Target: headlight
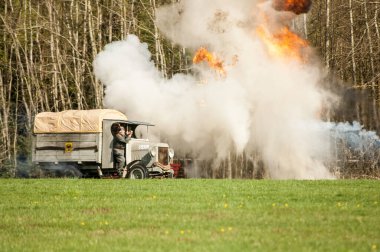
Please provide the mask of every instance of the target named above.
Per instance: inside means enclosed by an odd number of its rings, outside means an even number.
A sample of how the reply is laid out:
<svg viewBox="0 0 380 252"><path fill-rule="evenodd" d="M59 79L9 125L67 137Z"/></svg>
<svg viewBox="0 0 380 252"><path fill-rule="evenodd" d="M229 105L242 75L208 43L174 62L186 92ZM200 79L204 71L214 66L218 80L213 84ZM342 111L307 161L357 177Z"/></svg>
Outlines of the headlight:
<svg viewBox="0 0 380 252"><path fill-rule="evenodd" d="M168 152L169 150L169 157L172 158L174 157L174 150L171 148L169 148Z"/></svg>
<svg viewBox="0 0 380 252"><path fill-rule="evenodd" d="M149 151L150 155L153 157L155 157L157 153L156 152L156 148L155 147L151 147Z"/></svg>

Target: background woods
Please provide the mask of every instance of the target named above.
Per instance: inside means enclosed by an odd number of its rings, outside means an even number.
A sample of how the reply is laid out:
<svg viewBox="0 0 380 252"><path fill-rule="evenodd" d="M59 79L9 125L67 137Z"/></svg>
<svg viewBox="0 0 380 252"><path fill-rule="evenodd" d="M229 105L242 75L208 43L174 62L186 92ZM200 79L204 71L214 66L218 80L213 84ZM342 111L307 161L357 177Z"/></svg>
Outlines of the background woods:
<svg viewBox="0 0 380 252"><path fill-rule="evenodd" d="M341 121L349 121L358 120L368 128L379 132L380 128L378 111L379 105L380 64L380 44L379 15L380 1L374 1L362 0L356 1L338 0L334 1L328 0L321 0L319 1L313 1L313 7L310 14L304 17L306 21L304 27L304 35L318 50L322 58L325 65L333 76L344 83L342 106L340 110L335 114L335 119ZM328 81L332 89L336 88L338 81L332 81Z"/></svg>
<svg viewBox="0 0 380 252"><path fill-rule="evenodd" d="M160 5L178 1L172 0L66 0L61 1L47 0L3 0L0 5L0 174L14 177L16 170L29 155L31 130L34 114L44 111L59 111L65 109L84 109L101 108L103 103L104 88L95 78L92 71L92 63L96 55L108 43L125 38L129 34L136 34L142 41L147 43L152 54L152 59L165 77L169 78L175 73L189 71L190 56L185 49L174 45L162 37L154 23L155 8ZM334 120L345 121L358 120L369 129L380 131L379 117L380 49L380 24L379 20L380 2L363 0L314 0L311 12L301 16L292 26L312 44L319 53L324 64L331 74L331 79L326 81L334 90L338 90L343 93L342 105L332 116ZM244 163L245 158L236 160L236 165L224 165L231 170L222 177L243 176L237 167L238 163Z"/></svg>

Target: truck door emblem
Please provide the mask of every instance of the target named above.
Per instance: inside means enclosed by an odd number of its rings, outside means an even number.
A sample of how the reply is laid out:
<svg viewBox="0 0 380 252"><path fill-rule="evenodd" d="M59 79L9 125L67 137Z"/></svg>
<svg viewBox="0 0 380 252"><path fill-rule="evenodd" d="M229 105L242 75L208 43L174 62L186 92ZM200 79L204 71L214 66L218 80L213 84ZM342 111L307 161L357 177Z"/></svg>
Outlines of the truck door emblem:
<svg viewBox="0 0 380 252"><path fill-rule="evenodd" d="M73 146L72 142L66 142L65 145L65 153L71 153L73 150Z"/></svg>

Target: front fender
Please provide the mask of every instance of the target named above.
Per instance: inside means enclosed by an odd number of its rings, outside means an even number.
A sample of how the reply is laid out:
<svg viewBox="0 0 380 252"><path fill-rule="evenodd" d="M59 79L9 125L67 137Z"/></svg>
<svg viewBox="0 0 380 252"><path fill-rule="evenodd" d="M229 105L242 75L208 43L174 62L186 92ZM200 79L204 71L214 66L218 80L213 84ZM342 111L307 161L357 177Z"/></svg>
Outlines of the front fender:
<svg viewBox="0 0 380 252"><path fill-rule="evenodd" d="M141 160L135 160L131 162L127 165L127 168L131 168L136 165L139 164L141 164Z"/></svg>

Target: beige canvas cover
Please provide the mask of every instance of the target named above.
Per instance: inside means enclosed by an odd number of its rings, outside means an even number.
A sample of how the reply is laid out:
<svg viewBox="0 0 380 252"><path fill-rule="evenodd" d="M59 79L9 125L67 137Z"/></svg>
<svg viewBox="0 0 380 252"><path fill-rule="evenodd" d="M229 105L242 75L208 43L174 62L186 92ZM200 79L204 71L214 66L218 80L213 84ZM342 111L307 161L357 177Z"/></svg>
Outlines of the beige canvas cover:
<svg viewBox="0 0 380 252"><path fill-rule="evenodd" d="M85 133L102 132L102 123L103 119L127 120L127 117L122 113L116 110L110 109L96 109L92 110L70 110L59 112L43 112L36 115L34 123L34 133Z"/></svg>

